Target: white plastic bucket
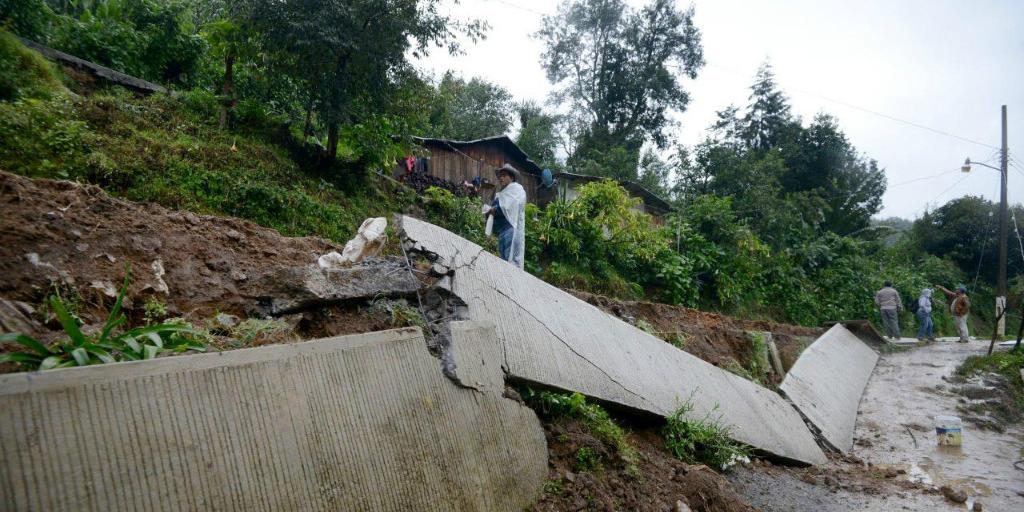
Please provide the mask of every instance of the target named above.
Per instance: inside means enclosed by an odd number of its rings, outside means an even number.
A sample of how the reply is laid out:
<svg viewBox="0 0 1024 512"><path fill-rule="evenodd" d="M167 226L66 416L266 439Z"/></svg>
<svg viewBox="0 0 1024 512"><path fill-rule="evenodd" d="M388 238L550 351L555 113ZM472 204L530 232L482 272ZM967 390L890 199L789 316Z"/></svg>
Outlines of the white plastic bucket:
<svg viewBox="0 0 1024 512"><path fill-rule="evenodd" d="M960 417L941 415L934 418L938 445L943 446L961 446L962 442L962 422Z"/></svg>

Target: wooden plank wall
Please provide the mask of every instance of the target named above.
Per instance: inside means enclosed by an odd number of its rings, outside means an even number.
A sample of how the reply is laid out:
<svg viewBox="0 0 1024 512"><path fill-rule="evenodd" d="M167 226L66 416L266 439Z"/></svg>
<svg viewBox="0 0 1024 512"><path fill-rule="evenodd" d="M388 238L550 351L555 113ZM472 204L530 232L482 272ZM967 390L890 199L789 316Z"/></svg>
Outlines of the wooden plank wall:
<svg viewBox="0 0 1024 512"><path fill-rule="evenodd" d="M464 181L470 181L479 175L496 184L496 178L493 171L508 162L521 171L521 182L527 194L528 201L535 202L537 193L538 178L524 172L526 164L518 159L512 158L496 147L485 145L479 145L473 147L461 148L456 152L443 147L433 146L429 148L430 154L429 173L454 183L460 183Z"/></svg>

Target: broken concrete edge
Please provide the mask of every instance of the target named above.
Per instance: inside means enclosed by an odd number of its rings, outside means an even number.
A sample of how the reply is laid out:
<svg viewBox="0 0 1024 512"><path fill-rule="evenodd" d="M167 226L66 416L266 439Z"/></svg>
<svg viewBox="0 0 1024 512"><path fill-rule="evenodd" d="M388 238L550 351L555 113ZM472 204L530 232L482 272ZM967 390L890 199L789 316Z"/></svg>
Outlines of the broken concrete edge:
<svg viewBox="0 0 1024 512"><path fill-rule="evenodd" d="M84 509L139 508L144 500L157 508L222 508L230 503L246 508L301 509L378 509L382 510L435 509L520 510L537 500L547 473L547 444L535 412L509 398L468 394L438 375L417 328L405 328L235 351L2 376L0 380L0 402L9 407L0 432L7 457L0 464L0 503L21 503L12 508ZM75 489L56 490L45 483L48 478L65 479L84 469L87 475ZM122 447L144 438L148 447L140 450L93 450L97 437ZM142 479L136 488L120 486L117 472L134 473ZM43 435L54 441L46 447L31 446L26 440ZM133 427L107 431L102 425L124 423L129 416ZM155 481L173 480L174 485L146 485ZM181 433L193 433L193 438L182 440Z"/></svg>
<svg viewBox="0 0 1024 512"><path fill-rule="evenodd" d="M718 384L726 394L744 390L752 394L739 397L748 407L705 399L697 401L694 417L700 417L705 412L713 412L721 406L733 417L722 419L723 424L733 430L736 440L745 444L764 444L761 448L754 446L757 452L767 454L766 458L798 465L826 463L827 459L811 432L806 429L805 421L778 393L713 367L705 362L672 346L673 360L680 358L679 363L697 364L698 373L711 372L716 375L722 374ZM523 304L490 284L486 291L472 288L482 284L475 272L493 272L505 269L495 256L488 254L479 246L441 228L415 218L396 216L395 225L401 238L402 246L407 255L419 255L436 265L446 266L446 289L454 291L458 285L473 296L475 309L487 309L482 302L491 291L496 295L491 298L502 302L503 298L523 308ZM599 382L589 387L580 382L536 379L544 373L512 371L508 355L514 350L522 351L525 347L509 347L506 339L508 326L498 335L502 343L508 382L533 383L544 388L580 393L599 403L614 404L616 409L629 412L636 416L656 416L662 419L674 412L684 399L677 394L672 404L652 403L646 398L636 394L602 369L548 327L527 308L521 313L532 318L546 335L562 342L573 353L633 397L623 397L619 391L602 388ZM741 427L733 421L743 415L740 411L766 401L769 406L763 421L780 421L787 424L787 428L767 427L776 437L756 433L763 431L748 421ZM526 273L522 278L527 283L533 283L559 295L552 300L559 302L563 294L570 304L578 305L618 324L626 325L616 318ZM667 345L659 339L656 345L647 344L646 339L633 348L655 347L663 351ZM429 239L427 244L417 238L436 231L438 236ZM702 386L693 382L694 376L685 388L694 391ZM650 336L630 326L629 331L643 338ZM459 371L455 369L449 376L457 379ZM516 275L521 271L509 269L511 274ZM410 224L417 232L410 234ZM462 269L469 269L466 273L455 272ZM479 259L487 270L481 270ZM655 365L661 367L666 364L662 362ZM663 389L660 398L665 398Z"/></svg>
<svg viewBox="0 0 1024 512"><path fill-rule="evenodd" d="M802 352L779 387L779 391L799 413L824 449L845 454L853 447L853 434L860 402L879 357L877 352L838 322Z"/></svg>
<svg viewBox="0 0 1024 512"><path fill-rule="evenodd" d="M397 341L422 338L423 334L417 326L353 335L344 335L289 344L270 345L209 353L176 355L147 360L117 362L88 366L6 374L0 374L0 395L60 388L71 384L84 385L108 380L110 371L114 368L126 378L161 375L181 371L196 371L225 365L225 358L230 358L232 366L263 362L280 358L285 355L294 355L324 353L336 350L390 343Z"/></svg>
<svg viewBox="0 0 1024 512"><path fill-rule="evenodd" d="M824 328L829 329L836 325L841 325L852 333L862 341L877 351L877 349L891 344L891 342L880 333L868 319L853 319L851 320L830 321L823 324Z"/></svg>
<svg viewBox="0 0 1024 512"><path fill-rule="evenodd" d="M102 66L48 47L31 40L15 36L26 46L47 58L78 70L87 72L97 77L108 81L114 84L139 92L147 94L158 93L167 93L168 89L160 85Z"/></svg>
<svg viewBox="0 0 1024 512"><path fill-rule="evenodd" d="M382 298L410 298L420 289L420 283L411 273L406 259L372 258L347 268L323 269L315 264L274 268L260 275L254 276L240 289L240 295L254 300L256 304L253 312L262 316L279 316L333 304Z"/></svg>

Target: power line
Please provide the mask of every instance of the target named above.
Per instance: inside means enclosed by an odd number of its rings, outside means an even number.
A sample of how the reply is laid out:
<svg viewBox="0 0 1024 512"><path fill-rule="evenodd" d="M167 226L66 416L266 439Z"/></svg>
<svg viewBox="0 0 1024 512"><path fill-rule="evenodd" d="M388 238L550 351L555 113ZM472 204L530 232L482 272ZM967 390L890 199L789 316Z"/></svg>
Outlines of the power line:
<svg viewBox="0 0 1024 512"><path fill-rule="evenodd" d="M550 16L550 14L544 12L538 11L534 9L503 0L486 0L488 1L492 1L509 7L536 14L542 16Z"/></svg>
<svg viewBox="0 0 1024 512"><path fill-rule="evenodd" d="M790 87L789 89L825 100L887 119L941 135L978 145L995 149L1000 149L993 145L971 139L911 121L863 107L844 101L830 98L815 92L800 88ZM724 66L709 63L708 66L718 68L736 74L747 76L747 74ZM680 67L676 65L667 65L671 67Z"/></svg>

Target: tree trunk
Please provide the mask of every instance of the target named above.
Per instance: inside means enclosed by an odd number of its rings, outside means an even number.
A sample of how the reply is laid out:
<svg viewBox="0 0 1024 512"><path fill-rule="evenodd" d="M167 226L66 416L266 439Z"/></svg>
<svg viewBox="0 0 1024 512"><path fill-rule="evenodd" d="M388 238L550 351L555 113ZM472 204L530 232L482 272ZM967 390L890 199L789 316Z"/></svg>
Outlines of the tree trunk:
<svg viewBox="0 0 1024 512"><path fill-rule="evenodd" d="M331 122L328 126L328 135L326 153L329 159L333 160L336 156L339 134L339 122Z"/></svg>
<svg viewBox="0 0 1024 512"><path fill-rule="evenodd" d="M221 105L219 123L220 129L225 129L227 124L227 119L228 109L234 105L233 90L233 65L235 58L234 52L228 52L225 56L225 72L221 95Z"/></svg>
<svg viewBox="0 0 1024 512"><path fill-rule="evenodd" d="M312 132L312 111L312 101L306 111L305 120L303 131L303 140L307 142L309 137Z"/></svg>

